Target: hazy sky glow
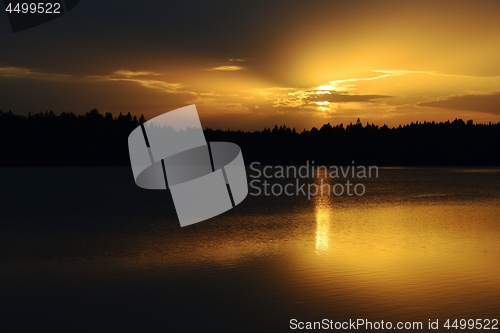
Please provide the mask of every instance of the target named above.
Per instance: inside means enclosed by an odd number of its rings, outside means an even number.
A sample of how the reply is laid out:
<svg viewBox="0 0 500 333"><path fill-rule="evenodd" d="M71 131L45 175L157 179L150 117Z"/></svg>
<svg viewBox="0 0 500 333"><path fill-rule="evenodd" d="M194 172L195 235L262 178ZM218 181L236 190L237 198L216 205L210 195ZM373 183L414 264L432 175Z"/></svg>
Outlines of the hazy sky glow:
<svg viewBox="0 0 500 333"><path fill-rule="evenodd" d="M97 107L102 112L143 114L150 118L169 110L193 103L197 105L204 126L238 129L258 129L278 123L303 129L327 123L354 122L359 117L364 122L394 125L416 121L440 121L457 118L473 119L477 122L500 121L500 1L495 1L352 1L265 1L241 2L220 0L215 2L197 1L178 2L150 1L145 2L89 0L82 2L68 14L40 27L12 34L5 15L0 16L0 108L20 114L49 110L82 113Z"/></svg>

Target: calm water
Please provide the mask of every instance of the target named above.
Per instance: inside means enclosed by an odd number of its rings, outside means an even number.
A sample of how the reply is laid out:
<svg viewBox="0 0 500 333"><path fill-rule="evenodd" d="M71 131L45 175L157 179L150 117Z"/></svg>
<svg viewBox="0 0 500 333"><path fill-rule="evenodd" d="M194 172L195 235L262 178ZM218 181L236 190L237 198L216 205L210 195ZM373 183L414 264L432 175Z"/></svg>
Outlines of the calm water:
<svg viewBox="0 0 500 333"><path fill-rule="evenodd" d="M2 168L0 172L0 331L104 332L117 331L148 332L287 332L292 317L304 322L327 318L336 321L363 318L375 321L421 321L427 326L428 319L500 318L500 169L385 168L379 170L379 178L365 180L366 194L361 197L316 196L310 200L303 196L296 197L250 196L237 208L218 217L181 229L168 191L149 191L136 188L129 168Z"/></svg>

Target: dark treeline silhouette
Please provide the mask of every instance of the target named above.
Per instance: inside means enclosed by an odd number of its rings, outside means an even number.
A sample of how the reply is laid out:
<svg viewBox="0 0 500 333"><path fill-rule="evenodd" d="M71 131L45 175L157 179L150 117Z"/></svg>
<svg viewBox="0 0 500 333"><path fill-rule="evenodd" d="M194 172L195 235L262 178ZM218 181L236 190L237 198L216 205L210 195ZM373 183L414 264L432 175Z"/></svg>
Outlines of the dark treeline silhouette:
<svg viewBox="0 0 500 333"><path fill-rule="evenodd" d="M363 126L359 119L355 124L324 125L318 129L297 131L284 125L253 132L205 129L206 141L224 141L233 142L241 146L246 164L257 160L263 164L304 164L307 160L326 165L352 164L377 165L467 166L500 166L500 123L474 124L472 120L465 122L460 119L438 123L432 122L414 123L394 128L369 124ZM11 112L0 111L1 166L56 166L85 165L129 165L127 138L131 131L145 121L144 115L138 118L129 114L113 117L111 113L102 114L95 109L81 116L66 112L56 117L53 111L25 116L15 115Z"/></svg>
<svg viewBox="0 0 500 333"><path fill-rule="evenodd" d="M15 115L11 112L0 112L0 131L1 149L0 166L39 166L92 165L124 165L129 163L127 140L129 133L146 119L142 116L140 120L128 114L113 117L111 113L101 114L95 109L83 115L76 115L64 112L57 117L52 111L48 112L25 116Z"/></svg>

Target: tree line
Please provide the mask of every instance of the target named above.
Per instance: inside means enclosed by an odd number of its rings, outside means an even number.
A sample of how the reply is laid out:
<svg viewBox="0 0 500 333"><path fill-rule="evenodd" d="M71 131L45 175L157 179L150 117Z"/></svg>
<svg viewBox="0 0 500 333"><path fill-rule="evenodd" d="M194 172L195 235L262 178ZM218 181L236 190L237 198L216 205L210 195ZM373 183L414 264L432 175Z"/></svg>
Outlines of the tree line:
<svg viewBox="0 0 500 333"><path fill-rule="evenodd" d="M319 128L299 131L284 125L252 132L237 130L222 130L204 129L206 141L232 141L240 146L246 163L257 161L263 164L304 164L307 160L314 161L316 165L349 165L353 162L364 165L468 166L500 166L500 123L476 124L471 120L465 121L459 119L443 122L415 122L397 127L379 126L367 123L363 125L359 119L356 123L332 125L328 123ZM110 113L102 114L95 108L81 116L64 112L57 116L52 111L25 116L18 115L0 110L0 166L83 166L130 165L127 140L131 131L146 121L143 115L138 118L130 114L114 116Z"/></svg>

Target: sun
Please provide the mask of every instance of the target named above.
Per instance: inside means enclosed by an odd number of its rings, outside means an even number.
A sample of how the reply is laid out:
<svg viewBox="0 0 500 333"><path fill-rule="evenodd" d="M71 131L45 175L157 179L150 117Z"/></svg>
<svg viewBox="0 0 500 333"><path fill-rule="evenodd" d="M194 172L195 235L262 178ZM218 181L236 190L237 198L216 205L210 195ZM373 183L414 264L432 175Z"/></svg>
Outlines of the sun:
<svg viewBox="0 0 500 333"><path fill-rule="evenodd" d="M333 90L333 86L329 84L325 84L327 85L321 85L315 88L315 90L317 90L328 91Z"/></svg>

